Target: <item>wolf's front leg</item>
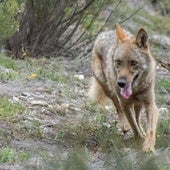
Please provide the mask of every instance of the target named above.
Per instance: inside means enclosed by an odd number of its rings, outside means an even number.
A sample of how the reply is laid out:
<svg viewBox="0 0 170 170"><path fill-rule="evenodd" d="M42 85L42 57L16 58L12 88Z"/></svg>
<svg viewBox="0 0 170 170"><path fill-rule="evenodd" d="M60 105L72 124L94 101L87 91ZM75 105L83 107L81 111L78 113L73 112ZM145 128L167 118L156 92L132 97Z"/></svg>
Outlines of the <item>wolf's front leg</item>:
<svg viewBox="0 0 170 170"><path fill-rule="evenodd" d="M158 109L156 105L154 104L150 105L147 105L146 107L147 123L147 130L144 143L143 144L143 151L147 151L146 152L150 151L154 151L154 148L156 140L156 130L158 118Z"/></svg>
<svg viewBox="0 0 170 170"><path fill-rule="evenodd" d="M124 133L128 132L131 128L131 127L126 117L126 116L123 111L118 100L117 96L115 95L112 99L113 102L116 108L118 117L119 117L121 128L121 129L123 132Z"/></svg>
<svg viewBox="0 0 170 170"><path fill-rule="evenodd" d="M141 131L141 129L140 129L136 119L136 117L133 104L129 105L126 105L122 106L124 112L128 120L128 121L131 126L133 131L136 138L142 138L143 140L144 136L143 133Z"/></svg>

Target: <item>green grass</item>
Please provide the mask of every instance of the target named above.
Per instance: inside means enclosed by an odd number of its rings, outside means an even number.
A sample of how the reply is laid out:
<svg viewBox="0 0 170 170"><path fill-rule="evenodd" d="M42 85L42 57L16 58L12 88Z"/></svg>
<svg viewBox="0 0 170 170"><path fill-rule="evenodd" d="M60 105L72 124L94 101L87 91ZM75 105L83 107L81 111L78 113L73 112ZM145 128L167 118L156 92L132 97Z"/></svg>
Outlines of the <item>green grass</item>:
<svg viewBox="0 0 170 170"><path fill-rule="evenodd" d="M148 33L155 31L159 33L160 34L165 34L170 35L170 24L169 20L170 14L165 16L163 16L159 14L152 15L148 12L142 9L138 12L138 13L133 16L129 19L132 20L138 27L142 27L146 28ZM124 15L124 18L133 13L133 10L128 8L126 4L126 2L122 1L125 3L121 3L121 7L117 10L124 8L126 12ZM122 14L122 12L120 11L117 12L120 14Z"/></svg>
<svg viewBox="0 0 170 170"><path fill-rule="evenodd" d="M9 119L7 120L14 118L16 118L14 117L18 114L22 114L25 110L25 106L24 108L21 104L17 103L14 103L10 101L7 97L1 96L0 97L0 118L3 119Z"/></svg>
<svg viewBox="0 0 170 170"><path fill-rule="evenodd" d="M157 81L156 82L156 89L155 87L156 91L156 95L157 101L161 106L166 104L167 102L167 97L170 92L170 79L168 78L164 79L166 78L161 78Z"/></svg>
<svg viewBox="0 0 170 170"><path fill-rule="evenodd" d="M6 163L10 164L16 161L23 162L29 159L31 155L30 153L24 150L22 150L17 153L14 151L14 149L9 146L6 147L1 149L0 150L0 164L2 163Z"/></svg>
<svg viewBox="0 0 170 170"><path fill-rule="evenodd" d="M31 157L31 155L28 151L22 150L17 154L17 160L18 160L22 162L26 161L27 160Z"/></svg>
<svg viewBox="0 0 170 170"><path fill-rule="evenodd" d="M6 68L11 69L15 71L18 71L18 66L15 60L14 60L10 57L5 56L4 54L0 54L0 65Z"/></svg>
<svg viewBox="0 0 170 170"><path fill-rule="evenodd" d="M88 158L88 156L86 152L85 153L85 149L81 148L77 148L73 149L72 151L70 151L68 159L67 159L64 161L63 162L61 167L63 167L60 169L67 170L88 170L87 162Z"/></svg>
<svg viewBox="0 0 170 170"><path fill-rule="evenodd" d="M35 73L38 77L52 80L53 81L64 83L67 83L71 81L70 78L70 76L65 73L59 72L58 71L58 70L52 67L48 67L50 68L42 68L38 69Z"/></svg>
<svg viewBox="0 0 170 170"><path fill-rule="evenodd" d="M161 80L160 78L157 82L157 85L159 89L164 88L169 94L170 92L170 78L165 78L167 79L163 78Z"/></svg>
<svg viewBox="0 0 170 170"><path fill-rule="evenodd" d="M167 113L168 114L164 116L165 118L160 120L158 123L157 132L157 147L160 148L170 148L170 141L169 143L170 139L170 115L169 117L170 113L170 109Z"/></svg>
<svg viewBox="0 0 170 170"><path fill-rule="evenodd" d="M18 71L19 69L17 64L16 61L11 58L4 55L5 54L0 54L0 80L3 81L8 81L8 80L17 78L19 75Z"/></svg>
<svg viewBox="0 0 170 170"><path fill-rule="evenodd" d="M59 127L59 130L56 136L56 140L58 140L67 145L70 145L74 147L77 146L86 146L88 149L93 150L98 150L106 152L115 151L117 151L122 145L122 136L120 136L117 132L117 127L116 129L117 122L112 122L108 120L109 118L110 117L105 114L97 113L96 114L95 116L94 111L90 119L87 117L82 118L81 122L75 124L73 123L66 123L66 125Z"/></svg>
<svg viewBox="0 0 170 170"><path fill-rule="evenodd" d="M4 82L6 82L10 80L12 80L18 77L18 75L15 71L11 70L9 70L5 69L5 72L3 67L3 71L0 72L0 80Z"/></svg>
<svg viewBox="0 0 170 170"><path fill-rule="evenodd" d="M35 78L42 79L47 79L58 82L66 84L72 81L73 81L73 76L72 74L68 74L65 70L63 66L59 61L61 59L57 58L56 59L52 58L51 60L43 58L41 59L36 59L26 60L26 67L28 71L28 79L31 74L35 74L36 75Z"/></svg>
<svg viewBox="0 0 170 170"><path fill-rule="evenodd" d="M13 149L9 147L7 147L3 149L0 149L0 163L10 163L14 162L15 155Z"/></svg>

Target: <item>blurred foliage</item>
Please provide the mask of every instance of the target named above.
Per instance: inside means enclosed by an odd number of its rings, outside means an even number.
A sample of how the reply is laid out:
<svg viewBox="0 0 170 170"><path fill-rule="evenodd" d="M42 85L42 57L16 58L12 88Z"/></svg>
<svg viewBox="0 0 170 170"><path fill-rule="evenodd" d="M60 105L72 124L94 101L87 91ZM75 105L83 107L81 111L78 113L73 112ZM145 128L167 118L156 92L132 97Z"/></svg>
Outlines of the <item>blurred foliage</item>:
<svg viewBox="0 0 170 170"><path fill-rule="evenodd" d="M161 14L165 16L166 15L170 13L170 5L169 0L151 0L151 2L157 9L158 10L162 13Z"/></svg>
<svg viewBox="0 0 170 170"><path fill-rule="evenodd" d="M6 1L1 1L0 4L0 24L1 22L0 29L0 39L4 39L9 37L16 31L18 24L16 17L17 19L18 6L19 8L18 1L16 0L4 0Z"/></svg>
<svg viewBox="0 0 170 170"><path fill-rule="evenodd" d="M11 37L7 40L6 45L6 50L15 56L21 58L25 58L25 55L23 53L27 56L36 57L48 57L55 56L59 54L63 56L76 56L77 49L80 49L80 44L86 39L87 41L87 35L91 35L96 32L100 31L105 24L113 13L114 9L117 8L121 1L112 1L113 10L111 8L109 12L110 13L107 17L103 17L102 11L111 1L109 0L95 1L97 0L77 0L73 1L61 0L35 0L37 1L30 0L26 0L24 11L21 18L19 25L19 30ZM103 21L98 22L98 16L101 20L102 15Z"/></svg>

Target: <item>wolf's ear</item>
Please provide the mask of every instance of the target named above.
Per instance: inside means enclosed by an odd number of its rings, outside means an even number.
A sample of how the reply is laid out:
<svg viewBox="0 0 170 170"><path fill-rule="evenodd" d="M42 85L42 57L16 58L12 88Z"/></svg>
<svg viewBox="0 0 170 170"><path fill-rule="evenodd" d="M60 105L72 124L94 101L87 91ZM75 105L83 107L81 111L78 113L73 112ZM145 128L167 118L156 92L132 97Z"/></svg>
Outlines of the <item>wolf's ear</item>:
<svg viewBox="0 0 170 170"><path fill-rule="evenodd" d="M123 42L126 38L127 37L125 33L122 28L121 28L119 24L116 24L116 30L117 40L118 42L121 41Z"/></svg>
<svg viewBox="0 0 170 170"><path fill-rule="evenodd" d="M138 31L138 33L136 37L136 44L141 48L147 49L148 47L148 35L146 31L142 28Z"/></svg>

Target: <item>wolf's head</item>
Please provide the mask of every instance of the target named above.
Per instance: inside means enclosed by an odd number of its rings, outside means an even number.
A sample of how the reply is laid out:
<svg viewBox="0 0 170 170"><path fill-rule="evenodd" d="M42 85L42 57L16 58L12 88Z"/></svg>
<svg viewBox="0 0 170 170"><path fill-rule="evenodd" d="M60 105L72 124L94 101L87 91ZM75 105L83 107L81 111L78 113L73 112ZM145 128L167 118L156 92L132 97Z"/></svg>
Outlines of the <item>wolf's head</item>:
<svg viewBox="0 0 170 170"><path fill-rule="evenodd" d="M125 30L124 32L118 23L116 26L117 44L115 49L114 47L114 53L113 57L114 69L116 74L117 80L117 85L119 86L121 95L125 98L128 99L133 93L133 87L139 83L141 83L141 80L139 82L139 78L141 79L142 78L144 74L148 74L147 73L150 68L152 58L150 54L148 39L148 35L146 31L142 28L138 31L137 36L133 38L131 38L127 36Z"/></svg>

